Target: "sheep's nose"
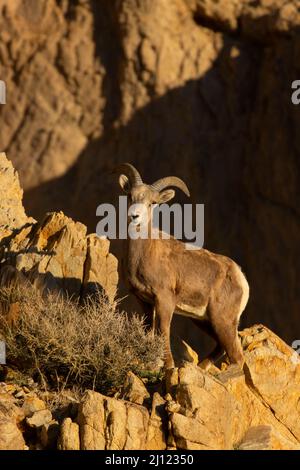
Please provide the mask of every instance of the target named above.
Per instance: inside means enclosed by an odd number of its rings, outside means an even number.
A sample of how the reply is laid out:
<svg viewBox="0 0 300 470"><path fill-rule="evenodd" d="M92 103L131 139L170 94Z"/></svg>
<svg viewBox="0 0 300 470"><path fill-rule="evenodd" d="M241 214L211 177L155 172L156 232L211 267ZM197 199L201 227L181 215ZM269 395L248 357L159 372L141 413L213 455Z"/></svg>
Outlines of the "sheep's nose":
<svg viewBox="0 0 300 470"><path fill-rule="evenodd" d="M132 220L134 220L138 218L138 214L132 214L131 216Z"/></svg>

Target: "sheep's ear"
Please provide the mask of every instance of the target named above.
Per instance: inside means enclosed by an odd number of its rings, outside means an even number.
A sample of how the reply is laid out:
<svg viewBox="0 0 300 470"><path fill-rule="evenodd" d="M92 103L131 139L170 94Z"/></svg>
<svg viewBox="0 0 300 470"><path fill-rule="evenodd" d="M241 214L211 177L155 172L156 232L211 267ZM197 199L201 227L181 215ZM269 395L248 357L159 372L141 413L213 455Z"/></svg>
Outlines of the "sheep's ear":
<svg viewBox="0 0 300 470"><path fill-rule="evenodd" d="M160 191L159 198L158 202L161 203L165 203L169 201L174 198L175 194L175 191L171 189L167 189L169 190L165 190L161 192Z"/></svg>
<svg viewBox="0 0 300 470"><path fill-rule="evenodd" d="M125 193L128 194L129 194L131 190L131 186L129 180L126 176L122 174L119 178L119 182L120 186Z"/></svg>

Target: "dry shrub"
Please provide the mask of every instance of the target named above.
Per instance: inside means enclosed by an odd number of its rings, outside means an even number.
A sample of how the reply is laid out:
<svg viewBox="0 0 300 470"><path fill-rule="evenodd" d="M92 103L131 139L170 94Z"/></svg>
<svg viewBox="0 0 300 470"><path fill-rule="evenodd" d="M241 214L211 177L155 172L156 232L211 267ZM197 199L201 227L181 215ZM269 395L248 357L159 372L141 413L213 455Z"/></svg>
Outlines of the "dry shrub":
<svg viewBox="0 0 300 470"><path fill-rule="evenodd" d="M107 392L115 389L123 383L126 373L130 370L138 375L142 375L156 368L163 355L163 342L160 336L153 337L146 331L143 319L136 315L128 317L126 313L118 311L116 304L111 304L105 297L98 294L96 299L89 298L81 305L75 300L56 294L41 295L35 288L0 288L0 306L17 303L19 311L19 320L12 325L7 322L5 312L0 315L0 335L4 336L6 342L8 362L31 374L38 372L47 383L63 381L65 386L79 385ZM8 309L2 308L3 313Z"/></svg>

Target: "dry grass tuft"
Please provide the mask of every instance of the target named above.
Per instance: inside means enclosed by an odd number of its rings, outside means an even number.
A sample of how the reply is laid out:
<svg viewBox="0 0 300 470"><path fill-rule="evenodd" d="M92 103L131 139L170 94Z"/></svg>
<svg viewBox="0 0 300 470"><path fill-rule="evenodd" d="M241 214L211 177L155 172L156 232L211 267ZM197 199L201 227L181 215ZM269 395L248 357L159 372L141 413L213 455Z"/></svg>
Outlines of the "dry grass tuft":
<svg viewBox="0 0 300 470"><path fill-rule="evenodd" d="M42 295L34 287L0 288L0 305L2 306L0 314L0 334L6 341L8 363L12 364L32 375L39 375L46 388L55 384L64 383L64 387L76 385L82 388L88 387L107 393L116 389L123 383L126 373L130 370L138 375L142 375L156 368L163 355L163 342L160 336L153 337L145 329L144 320L135 315L128 317L126 313L118 311L117 307L99 294L95 300L89 299L81 306L77 301L55 294ZM18 310L18 318L11 322L7 321L7 313L13 304Z"/></svg>

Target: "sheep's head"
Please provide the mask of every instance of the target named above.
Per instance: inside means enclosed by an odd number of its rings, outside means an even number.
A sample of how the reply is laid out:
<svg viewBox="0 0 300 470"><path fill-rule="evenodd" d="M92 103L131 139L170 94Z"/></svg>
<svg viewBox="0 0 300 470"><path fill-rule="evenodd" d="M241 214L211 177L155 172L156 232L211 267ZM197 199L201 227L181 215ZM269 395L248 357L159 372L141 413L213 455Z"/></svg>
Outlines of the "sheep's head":
<svg viewBox="0 0 300 470"><path fill-rule="evenodd" d="M189 190L184 182L180 178L172 176L163 178L150 185L143 183L141 176L134 166L128 163L125 163L118 166L113 172L120 172L119 183L123 191L128 195L129 201L128 217L131 219L131 224L140 225L151 220L153 208L158 204L169 202L175 195L175 190L166 188L175 187L180 189L188 196L190 196Z"/></svg>

